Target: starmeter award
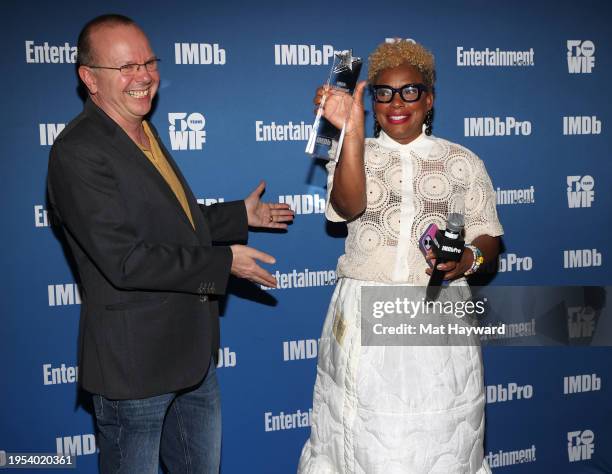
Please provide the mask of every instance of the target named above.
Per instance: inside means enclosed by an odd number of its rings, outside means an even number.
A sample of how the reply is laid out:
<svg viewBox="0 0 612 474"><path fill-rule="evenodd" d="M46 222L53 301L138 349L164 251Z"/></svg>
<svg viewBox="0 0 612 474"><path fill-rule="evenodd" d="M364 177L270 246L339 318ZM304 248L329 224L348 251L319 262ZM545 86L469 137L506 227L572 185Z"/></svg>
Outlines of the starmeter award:
<svg viewBox="0 0 612 474"><path fill-rule="evenodd" d="M306 153L318 158L329 160L335 160L339 157L344 135L348 113L341 131L322 116L322 108L320 107L314 122L312 131L306 149ZM356 85L362 65L362 58L352 57L352 50L346 50L334 53L334 60L327 83L331 87L344 91L352 95Z"/></svg>

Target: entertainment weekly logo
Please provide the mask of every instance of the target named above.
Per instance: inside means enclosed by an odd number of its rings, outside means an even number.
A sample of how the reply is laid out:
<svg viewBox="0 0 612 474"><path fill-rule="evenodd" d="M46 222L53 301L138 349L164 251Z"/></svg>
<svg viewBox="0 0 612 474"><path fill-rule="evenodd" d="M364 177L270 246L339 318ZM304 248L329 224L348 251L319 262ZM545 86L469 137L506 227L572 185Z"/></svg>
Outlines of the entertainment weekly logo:
<svg viewBox="0 0 612 474"><path fill-rule="evenodd" d="M302 270L294 269L286 273L281 273L278 269L273 275L276 279L278 283L278 288L270 288L260 285L261 290L272 291L296 288L306 288L313 287L330 286L336 284L337 276L335 270L311 270L307 268Z"/></svg>
<svg viewBox="0 0 612 474"><path fill-rule="evenodd" d="M533 204L535 203L535 188L532 184L529 188L517 189L506 189L496 188L496 205L510 205Z"/></svg>
<svg viewBox="0 0 612 474"><path fill-rule="evenodd" d="M25 40L25 60L27 64L62 64L66 63L75 65L77 56L77 47L73 46L66 42L62 45L52 45L45 41L44 43L38 44L34 41L30 40Z"/></svg>
<svg viewBox="0 0 612 474"><path fill-rule="evenodd" d="M75 384L78 380L78 366L72 366L62 363L58 367L50 363L42 364L43 380L43 385Z"/></svg>
<svg viewBox="0 0 612 474"><path fill-rule="evenodd" d="M485 456L490 467L493 468L499 468L519 464L535 462L536 460L536 446L532 445L530 448L520 449L521 450L505 451L499 450L496 452L491 451Z"/></svg>
<svg viewBox="0 0 612 474"><path fill-rule="evenodd" d="M595 66L595 46L592 40L567 40L567 58L568 72L571 74L591 74L593 69Z"/></svg>
<svg viewBox="0 0 612 474"><path fill-rule="evenodd" d="M40 228L52 226L57 224L53 219L53 214L49 213L47 209L45 209L44 205L38 204L34 206L34 225L36 228Z"/></svg>
<svg viewBox="0 0 612 474"><path fill-rule="evenodd" d="M264 412L264 432L271 432L283 430L289 430L301 428L307 428L311 426L312 414L312 408L305 411L299 410L288 413L281 411L276 414L273 412Z"/></svg>
<svg viewBox="0 0 612 474"><path fill-rule="evenodd" d="M206 120L203 114L196 112L189 113L183 112L168 112L169 130L169 136L172 150L202 150L203 146L206 141L206 132L204 129L206 124Z"/></svg>
<svg viewBox="0 0 612 474"><path fill-rule="evenodd" d="M500 50L500 48L491 49L487 48L479 50L472 48L468 49L462 46L456 47L457 57L457 66L464 67L524 67L535 66L534 57L534 49L530 48L527 50Z"/></svg>
<svg viewBox="0 0 612 474"><path fill-rule="evenodd" d="M290 121L287 123L279 123L273 122L267 123L259 120L255 122L255 140L259 142L282 141L307 141L312 133L312 125L307 124L303 121L297 122Z"/></svg>

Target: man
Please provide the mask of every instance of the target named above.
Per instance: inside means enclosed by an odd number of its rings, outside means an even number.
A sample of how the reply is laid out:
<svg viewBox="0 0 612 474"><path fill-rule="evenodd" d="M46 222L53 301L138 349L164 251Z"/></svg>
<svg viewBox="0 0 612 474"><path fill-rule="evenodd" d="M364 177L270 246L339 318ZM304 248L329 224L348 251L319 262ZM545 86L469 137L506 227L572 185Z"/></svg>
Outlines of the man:
<svg viewBox="0 0 612 474"><path fill-rule="evenodd" d="M131 19L117 15L105 15L89 22L78 37L79 75L89 94L82 113L69 124L56 140L50 155L48 186L50 203L65 232L78 269L84 292L81 311L79 364L81 385L93 395L99 434L100 464L102 473L157 473L160 454L170 472L217 473L219 469L221 433L219 397L213 355L218 349L218 312L216 298L225 292L229 274L272 287L277 286L274 277L255 262L274 263L274 258L250 247L226 244L246 240L249 226L284 229L294 216L285 204L264 204L258 199L264 188L264 182L245 200L207 207L199 206L182 175L153 128L145 119L159 85L157 60L143 31Z"/></svg>

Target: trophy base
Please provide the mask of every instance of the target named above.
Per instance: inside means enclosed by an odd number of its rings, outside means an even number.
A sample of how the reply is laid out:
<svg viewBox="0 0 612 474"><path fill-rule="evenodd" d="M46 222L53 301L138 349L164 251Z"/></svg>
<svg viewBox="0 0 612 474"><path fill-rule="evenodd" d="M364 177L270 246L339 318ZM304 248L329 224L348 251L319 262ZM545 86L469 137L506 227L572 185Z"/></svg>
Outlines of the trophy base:
<svg viewBox="0 0 612 474"><path fill-rule="evenodd" d="M339 157L339 152L341 148L344 136L344 127L340 131L334 127L324 118L318 115L314 125L313 130L309 138L305 152L315 158L331 161L336 161ZM321 122L322 129L327 133L322 134L318 134L317 131ZM331 127L333 131L339 132L339 137L337 133L329 133ZM328 136L333 134L333 137Z"/></svg>
<svg viewBox="0 0 612 474"><path fill-rule="evenodd" d="M307 148L306 153L310 155L314 158L335 161L338 147L338 141L325 137L312 135Z"/></svg>

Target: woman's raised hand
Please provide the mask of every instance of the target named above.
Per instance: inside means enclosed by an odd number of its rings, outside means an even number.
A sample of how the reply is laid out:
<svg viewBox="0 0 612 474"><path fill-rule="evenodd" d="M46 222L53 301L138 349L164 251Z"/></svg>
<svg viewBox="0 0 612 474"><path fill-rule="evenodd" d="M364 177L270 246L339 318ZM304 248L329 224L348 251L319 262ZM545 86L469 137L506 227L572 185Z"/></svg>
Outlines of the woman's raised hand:
<svg viewBox="0 0 612 474"><path fill-rule="evenodd" d="M346 121L345 137L358 133L363 134L364 124L364 111L363 96L367 81L361 81L356 86L353 96L344 91L326 85L318 88L313 101L316 106L315 113L317 113L320 105L322 105L323 115L329 122L340 130Z"/></svg>

